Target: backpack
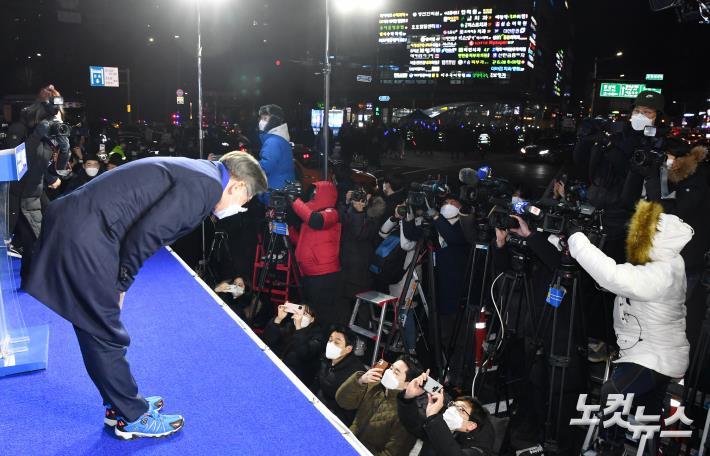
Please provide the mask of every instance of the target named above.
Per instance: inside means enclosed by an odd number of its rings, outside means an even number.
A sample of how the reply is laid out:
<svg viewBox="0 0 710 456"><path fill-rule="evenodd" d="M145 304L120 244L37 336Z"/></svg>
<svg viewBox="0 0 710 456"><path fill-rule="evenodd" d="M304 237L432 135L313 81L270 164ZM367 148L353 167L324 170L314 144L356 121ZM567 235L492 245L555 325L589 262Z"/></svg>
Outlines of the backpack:
<svg viewBox="0 0 710 456"><path fill-rule="evenodd" d="M379 245L371 257L369 269L373 274L376 279L385 284L391 284L399 282L404 274L404 265L406 256L406 252L401 247L399 233L394 233L383 240Z"/></svg>

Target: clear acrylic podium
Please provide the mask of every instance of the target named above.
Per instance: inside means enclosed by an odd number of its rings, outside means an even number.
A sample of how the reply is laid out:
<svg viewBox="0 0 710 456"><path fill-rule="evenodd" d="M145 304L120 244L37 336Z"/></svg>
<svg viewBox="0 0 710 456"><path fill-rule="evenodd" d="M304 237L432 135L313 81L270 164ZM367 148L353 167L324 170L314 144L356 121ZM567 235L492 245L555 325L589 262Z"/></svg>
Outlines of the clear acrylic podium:
<svg viewBox="0 0 710 456"><path fill-rule="evenodd" d="M0 151L0 234L2 238L0 245L0 377L15 374L43 369L47 367L48 353L48 325L27 327L24 320L17 294L17 284L15 278L12 258L7 255L12 233L9 230L9 190L11 182L21 179L27 170L27 164L24 143L15 148Z"/></svg>

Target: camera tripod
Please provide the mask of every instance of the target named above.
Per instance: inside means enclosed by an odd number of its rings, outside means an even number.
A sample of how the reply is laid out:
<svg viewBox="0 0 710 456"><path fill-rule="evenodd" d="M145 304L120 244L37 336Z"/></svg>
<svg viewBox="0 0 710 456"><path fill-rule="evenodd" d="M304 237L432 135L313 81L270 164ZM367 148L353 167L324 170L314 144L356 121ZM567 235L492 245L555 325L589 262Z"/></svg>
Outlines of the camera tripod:
<svg viewBox="0 0 710 456"><path fill-rule="evenodd" d="M288 238L288 226L285 222L272 219L265 228L263 237L257 249L253 277L253 287L254 291L250 305L255 309L263 292L268 292L271 301L276 304L281 304L289 300L289 290L292 278L300 293L300 286L298 269L295 260L295 254L292 246ZM279 271L285 273L285 278L280 282L277 277L271 277L268 283L269 287L266 287L269 276L273 271ZM286 254L286 258L278 258L277 246L284 246ZM263 240L267 240L265 253L262 255ZM276 288L283 285L283 290Z"/></svg>
<svg viewBox="0 0 710 456"><path fill-rule="evenodd" d="M560 264L554 274L551 284L559 290L562 286L567 290L571 289L571 296L569 300L562 298L560 303L555 307L549 303L545 305L539 318L534 338L534 350L530 356L535 357L545 344L544 340L547 329L551 322L550 345L547 360L550 369L546 417L544 427L545 442L544 447L546 453L556 454L565 449L560 446L560 438L564 401L564 397L568 370L572 363L573 351L575 347L575 328L582 327L575 318L580 318L577 312L581 311L580 298L580 270L565 244ZM558 330L561 326L568 329L566 344L560 347L557 340ZM569 318L567 322L561 321L560 310L561 305L569 306ZM558 410L553 410L555 403L554 398L558 374L559 376L559 390L556 404ZM529 365L533 365L531 359Z"/></svg>
<svg viewBox="0 0 710 456"><path fill-rule="evenodd" d="M476 362L476 352L471 350L471 345L475 343L475 333L474 324L477 320L484 305L486 287L489 277L489 269L491 256L489 243L483 242L477 242L471 249L468 262L469 266L467 273L468 285L465 305L458 310L456 317L456 323L446 354L446 363L441 377L445 378L449 375L460 377L460 384L467 383L467 379L462 377L473 370L471 364ZM478 302L471 303L471 299L474 292L474 281L476 281L476 267L483 261L483 269L480 283L475 284L480 287L480 296ZM456 346L462 331L464 339L462 349L456 363L453 358L456 353Z"/></svg>
<svg viewBox="0 0 710 456"><path fill-rule="evenodd" d="M407 351L416 347L407 347L405 337L402 333L407 317L407 313L411 307L415 293L420 297L423 307L429 321L428 329L432 346L426 345L426 337L421 338L425 343L425 347L433 357L432 376L437 378L442 369L441 340L438 325L438 316L436 304L434 265L431 255L433 248L430 238L431 232L429 227L423 227L425 236L417 242L413 258L406 271L405 282L399 297L399 303L405 303L404 313L390 333L387 344L389 349L401 343ZM421 285L421 280L415 270L418 264L426 264L426 275L429 286L429 298L427 299ZM423 335L423 329L415 313L412 313L419 333Z"/></svg>
<svg viewBox="0 0 710 456"><path fill-rule="evenodd" d="M703 373L707 379L708 373L707 371L710 364L710 269L704 272L703 284L708 294L706 298L706 313L704 318L696 347L686 377L686 381L683 392L682 402L685 406L691 417L698 422L702 420L703 404L704 404L707 392L702 392L702 397L698 407L697 394L701 391L699 386L703 378ZM702 437L699 450L703 454L708 454L710 451L710 441L707 437L708 422L705 426L706 431Z"/></svg>
<svg viewBox="0 0 710 456"><path fill-rule="evenodd" d="M491 290L498 278L502 277L502 282L499 289L499 316L501 321L497 325L495 319L491 322L486 341L487 346L485 351L488 356L477 368L472 387L472 396L477 397L483 389L486 383L486 375L477 386L476 379L479 374L491 371L499 360L503 363L508 353L508 345L524 328L526 321L531 323L537 320L534 307L532 285L531 281L527 273L529 258L527 254L521 250L513 248L511 259L511 267L505 272L498 276L492 285ZM508 381L502 377L505 392L506 408L509 402L507 387ZM513 310L515 313L513 321L509 321L508 316ZM502 376L505 369L498 369L498 375ZM516 291L519 291L515 303L513 298ZM525 315L521 315L524 307L526 311ZM495 334L495 338L490 339L491 334Z"/></svg>

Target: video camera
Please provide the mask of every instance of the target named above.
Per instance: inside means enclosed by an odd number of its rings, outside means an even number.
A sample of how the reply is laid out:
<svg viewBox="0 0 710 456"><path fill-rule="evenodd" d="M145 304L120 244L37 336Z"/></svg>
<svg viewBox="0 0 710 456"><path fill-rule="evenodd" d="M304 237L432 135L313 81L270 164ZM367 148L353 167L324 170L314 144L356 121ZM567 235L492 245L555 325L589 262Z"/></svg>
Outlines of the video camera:
<svg viewBox="0 0 710 456"><path fill-rule="evenodd" d="M56 137L60 136L67 137L71 136L72 126L62 122L58 121L53 121L49 123L49 128L48 135L51 137Z"/></svg>
<svg viewBox="0 0 710 456"><path fill-rule="evenodd" d="M437 197L444 196L450 192L447 185L437 180L430 180L422 183L413 182L411 185L411 189L408 194L405 204L413 209L419 209L426 210L429 208L435 208L437 205Z"/></svg>
<svg viewBox="0 0 710 456"><path fill-rule="evenodd" d="M544 232L557 235L565 233L570 229L572 225L579 227L595 246L602 248L606 239L603 222L603 210L598 210L593 206L588 204L582 203L571 204L567 202L560 202L552 200L541 200L535 204L546 209L543 217L542 230Z"/></svg>
<svg viewBox="0 0 710 456"><path fill-rule="evenodd" d="M469 168L462 168L459 172L459 179L462 184L460 195L461 200L465 203L477 207L484 212L488 212L491 198L504 198L511 195L513 190L511 184L507 180L493 177L493 169L488 166L484 166L476 170Z"/></svg>
<svg viewBox="0 0 710 456"><path fill-rule="evenodd" d="M270 193L269 202L266 215L270 221L284 222L286 218L286 213L290 203L289 202L292 197L294 199L302 196L302 186L300 182L296 182L286 181L285 186L281 189L269 189Z"/></svg>
<svg viewBox="0 0 710 456"><path fill-rule="evenodd" d="M494 205L488 216L489 224L493 228L497 228L505 230L513 228L519 228L519 222L511 215L516 215L525 218L529 225L535 221L540 220L544 217L543 210L527 201L520 201L513 203L509 200L496 198L492 198L491 201Z"/></svg>

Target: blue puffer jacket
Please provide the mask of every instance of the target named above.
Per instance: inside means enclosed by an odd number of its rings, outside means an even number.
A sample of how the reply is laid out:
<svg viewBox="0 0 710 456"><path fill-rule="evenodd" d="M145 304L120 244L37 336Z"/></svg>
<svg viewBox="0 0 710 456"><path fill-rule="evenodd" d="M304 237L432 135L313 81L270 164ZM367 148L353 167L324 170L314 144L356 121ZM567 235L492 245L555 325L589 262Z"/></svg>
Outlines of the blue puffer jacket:
<svg viewBox="0 0 710 456"><path fill-rule="evenodd" d="M292 150L289 140L287 124L285 123L267 132L260 133L260 137L262 145L259 162L267 177L269 188L276 189L282 189L287 181L295 181L295 174Z"/></svg>

